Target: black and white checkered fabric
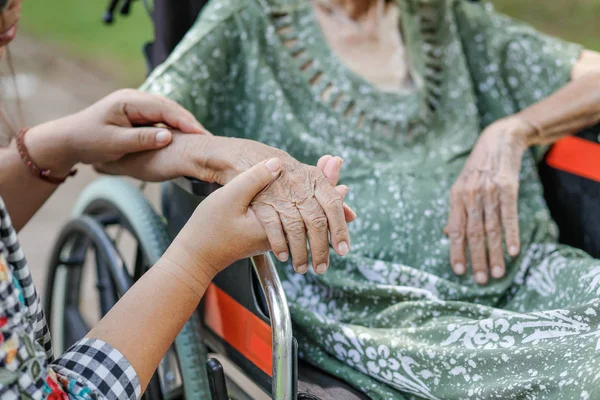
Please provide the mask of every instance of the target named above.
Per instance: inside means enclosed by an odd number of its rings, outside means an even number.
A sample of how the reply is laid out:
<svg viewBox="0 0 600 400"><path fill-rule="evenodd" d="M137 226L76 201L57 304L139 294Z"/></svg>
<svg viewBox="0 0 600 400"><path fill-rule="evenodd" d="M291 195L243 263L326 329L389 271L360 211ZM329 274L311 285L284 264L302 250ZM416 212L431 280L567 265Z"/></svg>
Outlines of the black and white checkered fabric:
<svg viewBox="0 0 600 400"><path fill-rule="evenodd" d="M103 394L110 399L135 399L140 397L141 393L140 385L135 371L121 353L109 345L101 341L93 339L82 339L58 359L53 366L55 371L63 376L70 377L82 377L88 384L89 388Z"/></svg>
<svg viewBox="0 0 600 400"><path fill-rule="evenodd" d="M71 347L67 352L53 361L52 349L49 329L46 323L40 300L24 255L22 251L3 202L0 197L0 262L6 261L9 270L4 280L0 281L0 333L4 344L10 343L14 347L0 346L0 399L5 400L26 398L37 399L45 399L49 397L48 377L56 377L55 381L71 399L139 399L141 395L141 387L136 372L125 357L117 350L101 340L84 338Z"/></svg>

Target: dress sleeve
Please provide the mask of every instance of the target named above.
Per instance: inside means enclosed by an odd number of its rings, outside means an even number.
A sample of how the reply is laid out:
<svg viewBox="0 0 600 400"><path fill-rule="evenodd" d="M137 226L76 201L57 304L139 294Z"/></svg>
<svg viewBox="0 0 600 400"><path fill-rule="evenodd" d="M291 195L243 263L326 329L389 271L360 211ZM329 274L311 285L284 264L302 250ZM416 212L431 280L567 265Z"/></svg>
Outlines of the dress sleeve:
<svg viewBox="0 0 600 400"><path fill-rule="evenodd" d="M34 338L33 323L27 317L23 307L21 288L2 256L0 256L0 398L8 400L17 399L76 399L80 400L115 399L139 399L141 395L141 388L139 380L133 368L121 353L102 341L87 338L80 341L49 366L44 348Z"/></svg>
<svg viewBox="0 0 600 400"><path fill-rule="evenodd" d="M196 22L165 62L156 68L140 89L165 96L174 100L194 114L197 119L206 126L209 122L211 103L211 99L223 92L223 88L239 74L239 66L234 62L241 52L241 38L244 34L240 28L238 11L243 8L246 2L242 0L224 0L209 3L202 12Z"/></svg>
<svg viewBox="0 0 600 400"><path fill-rule="evenodd" d="M505 96L506 102L503 110L495 110L506 114L518 111L548 96L569 82L571 70L582 52L581 46L542 33L523 23L498 13L487 2L477 3L458 0L456 6L457 25L476 90L484 102L486 97L496 97L494 102L498 104L498 96Z"/></svg>

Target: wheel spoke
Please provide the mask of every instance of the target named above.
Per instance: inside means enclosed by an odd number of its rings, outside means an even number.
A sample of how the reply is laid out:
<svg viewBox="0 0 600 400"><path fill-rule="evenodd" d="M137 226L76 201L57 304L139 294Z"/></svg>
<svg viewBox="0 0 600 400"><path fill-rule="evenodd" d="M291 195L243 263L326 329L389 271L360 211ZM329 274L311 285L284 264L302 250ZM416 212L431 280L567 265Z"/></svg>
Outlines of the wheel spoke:
<svg viewBox="0 0 600 400"><path fill-rule="evenodd" d="M65 349L68 348L76 342L81 339L86 335L89 330L89 328L86 323L83 319L79 309L72 306L70 306L65 309L64 325L65 324L64 330L65 334L65 344L64 342Z"/></svg>
<svg viewBox="0 0 600 400"><path fill-rule="evenodd" d="M79 267L83 265L85 261L85 259L80 257L73 256L66 259L62 259L60 260L60 264L65 266L66 267Z"/></svg>
<svg viewBox="0 0 600 400"><path fill-rule="evenodd" d="M136 251L135 261L134 276L133 278L135 282L136 281L140 279L143 274L148 268L148 266L145 260L141 245L138 243Z"/></svg>
<svg viewBox="0 0 600 400"><path fill-rule="evenodd" d="M100 224L105 226L110 225L114 225L119 223L121 218L120 219L120 215L117 213L111 212L107 212L105 213L99 214L93 217L100 223Z"/></svg>
<svg viewBox="0 0 600 400"><path fill-rule="evenodd" d="M95 252L96 265L97 271L97 280L96 287L99 293L98 293L100 304L101 317L105 316L116 302L117 298L115 286L113 281L111 278L109 269L104 258L99 252Z"/></svg>

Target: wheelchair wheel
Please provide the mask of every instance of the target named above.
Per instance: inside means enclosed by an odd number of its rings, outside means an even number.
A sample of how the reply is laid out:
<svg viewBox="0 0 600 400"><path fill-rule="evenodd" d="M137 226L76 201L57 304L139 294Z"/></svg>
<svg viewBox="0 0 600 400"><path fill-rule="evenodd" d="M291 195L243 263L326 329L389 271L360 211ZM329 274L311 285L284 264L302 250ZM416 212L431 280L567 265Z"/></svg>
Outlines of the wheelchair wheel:
<svg viewBox="0 0 600 400"><path fill-rule="evenodd" d="M159 259L170 243L164 222L156 213L139 189L121 179L104 177L89 185L81 195L74 209L72 221L67 224L59 236L50 262L47 286L49 293L46 299L45 309L57 353L65 350L72 344L84 336L92 325L105 315L130 286ZM206 351L200 336L198 315L194 313L161 363L144 396L148 400L209 398L205 371Z"/></svg>

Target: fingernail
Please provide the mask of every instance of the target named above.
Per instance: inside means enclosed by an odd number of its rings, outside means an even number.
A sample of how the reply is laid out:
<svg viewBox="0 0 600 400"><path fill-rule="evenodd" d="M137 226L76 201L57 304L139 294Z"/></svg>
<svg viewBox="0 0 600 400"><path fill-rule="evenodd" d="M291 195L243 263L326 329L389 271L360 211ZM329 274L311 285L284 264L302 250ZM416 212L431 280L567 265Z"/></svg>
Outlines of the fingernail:
<svg viewBox="0 0 600 400"><path fill-rule="evenodd" d="M165 130L160 130L162 131L157 132L155 139L157 144L164 144L168 142L170 140L171 134L169 131Z"/></svg>
<svg viewBox="0 0 600 400"><path fill-rule="evenodd" d="M483 285L487 283L487 275L485 272L481 271L480 271L475 274L475 280L478 284Z"/></svg>
<svg viewBox="0 0 600 400"><path fill-rule="evenodd" d="M498 266L496 266L492 268L491 273L494 278L498 279L503 277L504 273L504 269Z"/></svg>
<svg viewBox="0 0 600 400"><path fill-rule="evenodd" d="M344 162L344 161L341 157L337 157L338 159L338 166L341 167Z"/></svg>
<svg viewBox="0 0 600 400"><path fill-rule="evenodd" d="M279 171L281 167L281 163L279 159L278 158L275 158L268 160L265 164L270 171L274 173Z"/></svg>
<svg viewBox="0 0 600 400"><path fill-rule="evenodd" d="M289 259L289 254L286 252L280 252L277 257L281 262L285 262L286 261Z"/></svg>
<svg viewBox="0 0 600 400"><path fill-rule="evenodd" d="M305 274L306 273L308 269L308 265L306 264L304 264L297 267L296 271L301 274Z"/></svg>
<svg viewBox="0 0 600 400"><path fill-rule="evenodd" d="M338 246L338 253L343 256L345 256L349 251L349 247L347 243L348 242L342 241Z"/></svg>
<svg viewBox="0 0 600 400"><path fill-rule="evenodd" d="M456 274L461 275L465 273L466 271L465 267L462 263L458 263L454 265L454 270Z"/></svg>
<svg viewBox="0 0 600 400"><path fill-rule="evenodd" d="M322 274L326 272L327 268L327 264L323 263L317 266L315 271L319 274Z"/></svg>
<svg viewBox="0 0 600 400"><path fill-rule="evenodd" d="M516 246L511 246L509 249L509 253L511 256L515 256L518 255L518 250Z"/></svg>

